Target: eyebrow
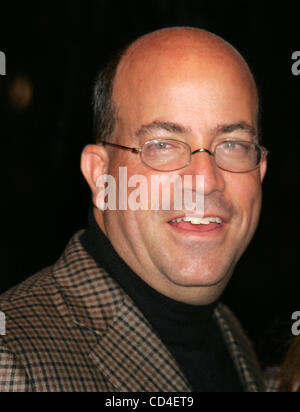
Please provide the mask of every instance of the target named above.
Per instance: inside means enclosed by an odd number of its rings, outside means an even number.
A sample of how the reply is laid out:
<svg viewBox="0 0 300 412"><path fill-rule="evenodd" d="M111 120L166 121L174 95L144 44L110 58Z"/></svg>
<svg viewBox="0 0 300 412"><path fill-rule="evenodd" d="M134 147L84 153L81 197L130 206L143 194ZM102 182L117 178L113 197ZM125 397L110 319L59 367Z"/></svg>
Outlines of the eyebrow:
<svg viewBox="0 0 300 412"><path fill-rule="evenodd" d="M135 136L139 138L144 136L154 131L166 131L171 133L186 134L190 133L191 129L176 123L170 122L155 121L151 123L146 125L143 125L136 131Z"/></svg>
<svg viewBox="0 0 300 412"><path fill-rule="evenodd" d="M183 135L186 134L191 133L191 128L172 122L155 121L147 125L143 125L136 131L135 136L139 138L156 131L166 131L171 133L175 133ZM244 121L239 122L230 124L220 124L211 130L211 135L215 137L220 134L225 133L232 133L239 130L248 133L254 139L257 135L256 128Z"/></svg>
<svg viewBox="0 0 300 412"><path fill-rule="evenodd" d="M247 132L250 136L254 138L257 137L257 133L255 127L252 126L246 122L242 121L241 122L230 124L223 124L219 125L213 129L212 134L213 135L215 136L224 133L232 133L236 131L242 131Z"/></svg>

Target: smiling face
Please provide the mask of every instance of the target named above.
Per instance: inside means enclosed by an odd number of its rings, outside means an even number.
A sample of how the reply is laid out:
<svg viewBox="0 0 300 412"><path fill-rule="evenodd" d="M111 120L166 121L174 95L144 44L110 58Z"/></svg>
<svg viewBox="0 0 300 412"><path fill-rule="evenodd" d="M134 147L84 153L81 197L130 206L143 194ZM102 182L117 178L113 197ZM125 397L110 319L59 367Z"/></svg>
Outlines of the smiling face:
<svg viewBox="0 0 300 412"><path fill-rule="evenodd" d="M166 30L143 38L129 49L119 66L114 85L113 99L118 111L117 124L111 141L125 146L141 147L145 141L157 138L175 139L187 143L193 151L202 148L212 151L218 143L227 138L249 141L256 141L252 131L256 129L257 113L257 97L254 83L246 65L232 48L217 38L199 30ZM174 172L161 172L151 169L142 162L139 155L111 147L107 147L108 158L107 173L118 179L119 166L127 166L128 177L139 173L146 177L150 185L151 175L204 175L205 216L216 219L208 225L197 225L175 219L194 215L190 212L169 210L151 211L96 211L96 219L118 253L137 274L156 290L176 300L193 304L207 304L218 298L226 285L236 264L253 236L258 222L261 205L261 184L265 171L265 160L258 169L245 173L232 173L218 168L209 154L205 151L194 154L189 165ZM190 189L194 195L196 188L194 180Z"/></svg>

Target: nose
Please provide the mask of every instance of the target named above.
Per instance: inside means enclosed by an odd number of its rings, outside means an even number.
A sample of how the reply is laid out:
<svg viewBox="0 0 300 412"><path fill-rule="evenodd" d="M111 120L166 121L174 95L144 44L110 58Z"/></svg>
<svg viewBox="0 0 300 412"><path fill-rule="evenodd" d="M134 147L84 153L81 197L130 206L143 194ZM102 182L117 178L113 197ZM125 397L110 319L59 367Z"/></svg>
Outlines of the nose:
<svg viewBox="0 0 300 412"><path fill-rule="evenodd" d="M221 169L219 169L215 162L213 154L207 149L203 148L192 152L190 165L188 167L189 173L185 169L185 174L192 174L193 176L200 175L204 175L204 195L208 195L216 191L223 191L225 184L223 175Z"/></svg>

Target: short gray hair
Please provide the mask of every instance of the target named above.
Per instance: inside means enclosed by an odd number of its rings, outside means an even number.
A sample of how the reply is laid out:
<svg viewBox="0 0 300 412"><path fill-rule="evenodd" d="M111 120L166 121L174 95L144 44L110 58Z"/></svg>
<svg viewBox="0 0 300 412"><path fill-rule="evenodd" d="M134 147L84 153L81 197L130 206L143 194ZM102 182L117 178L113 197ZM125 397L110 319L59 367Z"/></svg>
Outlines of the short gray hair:
<svg viewBox="0 0 300 412"><path fill-rule="evenodd" d="M101 71L98 76L95 83L93 93L93 112L94 116L93 123L93 138L95 143L97 143L101 140L109 140L114 130L117 116L115 105L112 98L114 81L117 69L122 57L127 49L127 45L119 51L112 57Z"/></svg>

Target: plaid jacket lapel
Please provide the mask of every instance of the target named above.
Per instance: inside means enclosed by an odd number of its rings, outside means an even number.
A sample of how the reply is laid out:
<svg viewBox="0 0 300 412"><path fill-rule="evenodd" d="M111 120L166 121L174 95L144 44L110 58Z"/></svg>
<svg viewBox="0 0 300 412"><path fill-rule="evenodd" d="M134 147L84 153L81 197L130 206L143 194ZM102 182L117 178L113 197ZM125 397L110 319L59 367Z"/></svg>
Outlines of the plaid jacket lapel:
<svg viewBox="0 0 300 412"><path fill-rule="evenodd" d="M222 304L219 304L214 313L215 318L220 328L229 351L245 391L246 392L265 392L266 390L262 372L251 343L244 333L238 321L228 308Z"/></svg>
<svg viewBox="0 0 300 412"><path fill-rule="evenodd" d="M112 384L116 391L127 391L142 392L146 391L185 392L191 391L189 385L171 354L153 331L151 327L140 311L114 280L102 269L98 267L96 263L81 245L79 238L82 232L81 230L72 238L63 255L54 267L54 274L63 294L73 322L79 327L90 329L97 337L97 343L89 355L107 380Z"/></svg>
<svg viewBox="0 0 300 412"><path fill-rule="evenodd" d="M179 368L176 362L163 344L153 332L150 325L140 312L129 299L125 299L121 309L105 334L99 338L98 344L90 355L109 381L115 386L117 391L152 392L158 391L169 392L187 392L191 390L188 383Z"/></svg>

